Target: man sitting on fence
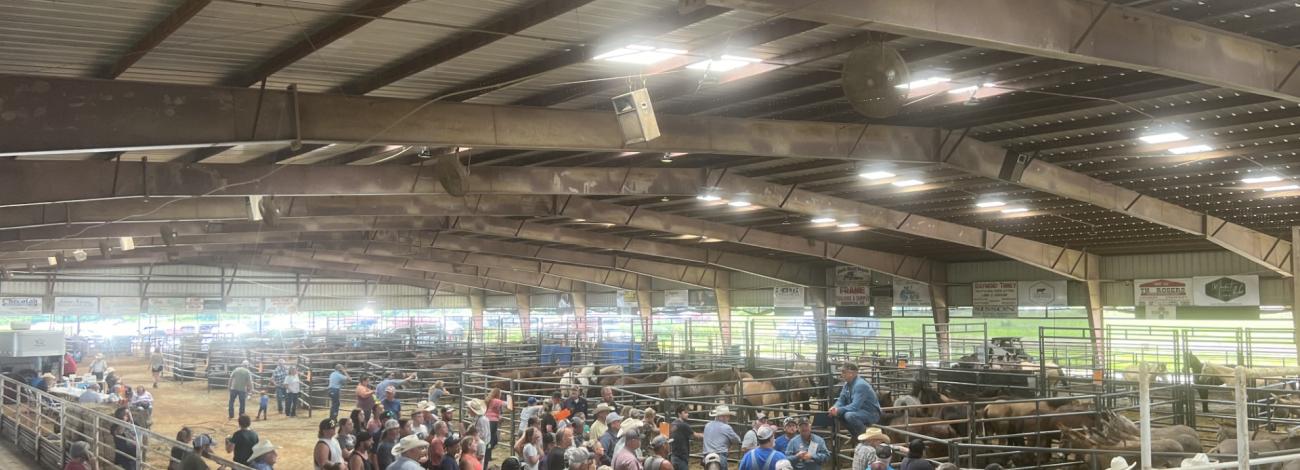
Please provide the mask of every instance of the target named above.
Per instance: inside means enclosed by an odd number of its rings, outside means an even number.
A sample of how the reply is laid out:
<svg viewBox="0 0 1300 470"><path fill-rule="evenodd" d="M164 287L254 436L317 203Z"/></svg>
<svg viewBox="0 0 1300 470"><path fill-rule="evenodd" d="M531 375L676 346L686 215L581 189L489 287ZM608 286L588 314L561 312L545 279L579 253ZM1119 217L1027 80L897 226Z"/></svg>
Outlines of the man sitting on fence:
<svg viewBox="0 0 1300 470"><path fill-rule="evenodd" d="M858 366L853 363L845 363L841 368L841 376L845 383L838 399L834 406L829 410L829 415L842 423L848 430L851 436L856 436L862 434L868 426L876 424L881 416L881 410L878 398L871 385L858 375Z"/></svg>

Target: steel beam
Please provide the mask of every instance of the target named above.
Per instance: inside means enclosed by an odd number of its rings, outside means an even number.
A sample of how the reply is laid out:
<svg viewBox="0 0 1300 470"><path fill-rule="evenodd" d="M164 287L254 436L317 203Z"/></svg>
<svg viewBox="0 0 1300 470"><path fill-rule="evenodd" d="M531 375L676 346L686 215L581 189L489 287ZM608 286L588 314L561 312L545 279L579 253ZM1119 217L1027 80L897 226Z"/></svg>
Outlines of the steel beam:
<svg viewBox="0 0 1300 470"><path fill-rule="evenodd" d="M0 128L0 141L5 141L4 155L101 151L165 147L203 147L219 144L289 142L300 138L303 142L369 144L401 144L608 151L681 152L819 158L892 159L906 161L931 161L934 154L934 130L832 123L766 121L702 116L658 116L662 136L650 142L627 145L613 113L468 104L399 99L266 91L264 96L252 89L0 75L0 96L13 119ZM261 126L252 133L252 122L290 122L296 119L298 126Z"/></svg>
<svg viewBox="0 0 1300 470"><path fill-rule="evenodd" d="M184 236L223 233L232 234L237 233L248 234L301 233L301 237L328 232L346 232L380 230L441 230L447 228L446 218L342 216L305 219L283 219L273 227L257 222L211 222L139 223L61 225L19 230L0 230L0 250L9 251L29 250L58 243L72 242L93 248L99 239L121 237L159 237L164 224L179 234L178 243L185 240Z"/></svg>
<svg viewBox="0 0 1300 470"><path fill-rule="evenodd" d="M101 78L113 79L118 77L138 61L167 39L173 33L180 28L209 4L212 0L184 0L166 17L132 45L113 63L97 75Z"/></svg>
<svg viewBox="0 0 1300 470"><path fill-rule="evenodd" d="M497 269L422 259L384 257L375 255L363 255L329 250L277 249L261 250L261 254L297 258L362 266L368 269L383 268L398 270L392 272L417 272L437 275L466 276L485 280L531 287L552 291L566 292L572 290L572 280L539 272L533 273L508 269ZM529 292L525 289L514 288L511 292Z"/></svg>
<svg viewBox="0 0 1300 470"><path fill-rule="evenodd" d="M202 196L221 197L259 195L446 195L433 169L420 171L404 166L370 166L366 167L302 165L278 166L147 164L133 162L43 161L0 161L0 207L29 204L151 197ZM705 184L705 170L689 168L556 168L474 167L463 182L467 192L478 194L546 195L551 194L617 195L696 195ZM461 204L474 204L473 198Z"/></svg>
<svg viewBox="0 0 1300 470"><path fill-rule="evenodd" d="M247 199L210 197L206 198L174 199L166 198L104 200L51 204L0 207L0 230L20 229L62 225L98 223L117 221L132 223L151 222L206 221L248 221L252 215ZM350 216L385 216L424 217L470 215L509 216L541 216L553 213L554 198L542 196L506 196L496 195L457 197L441 195L419 196L365 196L283 197L275 199L274 204L281 209L280 220L290 222L292 227L304 221L299 219Z"/></svg>
<svg viewBox="0 0 1300 470"><path fill-rule="evenodd" d="M1292 77L1300 62L1300 50L1139 9L1090 0L1058 0L1049 2L1025 0L833 0L795 4L781 0L708 0L712 5L915 37L1011 51L1037 56L1140 70L1292 101L1300 101L1300 81Z"/></svg>
<svg viewBox="0 0 1300 470"><path fill-rule="evenodd" d="M436 286L438 282L443 282L505 294L528 291L526 287L518 284L466 275L438 273L352 263L325 261L289 256L266 254L225 257L236 261L240 264L261 265L297 268L320 269L373 275L402 280L413 285L419 282L419 287Z"/></svg>

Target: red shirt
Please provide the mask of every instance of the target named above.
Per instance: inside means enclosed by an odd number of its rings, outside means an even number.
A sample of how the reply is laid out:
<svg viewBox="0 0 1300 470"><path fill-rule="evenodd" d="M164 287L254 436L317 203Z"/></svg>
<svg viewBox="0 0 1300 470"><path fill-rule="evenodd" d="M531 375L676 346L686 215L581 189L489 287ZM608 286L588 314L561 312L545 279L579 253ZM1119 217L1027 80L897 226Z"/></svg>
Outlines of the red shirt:
<svg viewBox="0 0 1300 470"><path fill-rule="evenodd" d="M75 360L71 354L65 352L63 370L63 375L72 375L76 373L77 369L77 364Z"/></svg>

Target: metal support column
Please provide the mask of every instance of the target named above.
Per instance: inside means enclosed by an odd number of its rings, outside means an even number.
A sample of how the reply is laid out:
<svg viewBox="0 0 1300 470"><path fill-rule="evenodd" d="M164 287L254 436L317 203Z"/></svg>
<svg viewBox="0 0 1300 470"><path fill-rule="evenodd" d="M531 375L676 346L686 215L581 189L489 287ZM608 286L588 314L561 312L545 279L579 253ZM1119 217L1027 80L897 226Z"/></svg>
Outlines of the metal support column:
<svg viewBox="0 0 1300 470"><path fill-rule="evenodd" d="M1300 360L1300 315L1295 314L1298 305L1300 306L1300 294L1300 276L1293 276L1292 279L1293 284L1292 309L1293 324L1295 325L1294 339L1295 337L1297 359ZM1291 253L1292 273L1300 272L1295 269L1300 266L1300 255L1294 248ZM1296 246L1297 241L1300 241L1300 226L1296 226L1291 228L1292 243L1292 247Z"/></svg>
<svg viewBox="0 0 1300 470"><path fill-rule="evenodd" d="M939 355L946 360L950 357L950 349L949 314L947 301L946 264L936 263L932 268L929 287L933 320L936 330L936 337Z"/></svg>
<svg viewBox="0 0 1300 470"><path fill-rule="evenodd" d="M483 319L485 307L485 298L483 293L473 293L468 295L471 313L471 331L475 333L481 334L483 330Z"/></svg>
<svg viewBox="0 0 1300 470"><path fill-rule="evenodd" d="M730 347L731 341L731 317L730 278L726 276L719 276L717 284L714 290L717 303L718 323L721 336L722 345L724 350Z"/></svg>
<svg viewBox="0 0 1300 470"><path fill-rule="evenodd" d="M516 300L516 307L522 333L523 340L527 341L530 335L530 326L531 298L530 293L524 292L520 292L515 294Z"/></svg>
<svg viewBox="0 0 1300 470"><path fill-rule="evenodd" d="M583 341L586 339L587 321L587 293L583 290L575 290L572 294L573 305L576 327L577 341Z"/></svg>
<svg viewBox="0 0 1300 470"><path fill-rule="evenodd" d="M1100 369L1104 368L1104 356L1103 314L1100 269L1100 257L1094 254L1086 254L1084 261L1087 264L1085 268L1086 274L1085 286L1086 292L1086 306L1088 315L1090 334L1093 344L1094 366Z"/></svg>

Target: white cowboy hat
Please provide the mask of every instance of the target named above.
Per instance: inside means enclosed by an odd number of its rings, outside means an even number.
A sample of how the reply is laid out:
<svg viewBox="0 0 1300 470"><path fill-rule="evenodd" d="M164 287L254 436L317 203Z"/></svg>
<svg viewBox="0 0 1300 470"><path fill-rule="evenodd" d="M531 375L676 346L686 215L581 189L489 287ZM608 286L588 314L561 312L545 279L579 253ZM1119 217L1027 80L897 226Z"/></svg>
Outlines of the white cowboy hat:
<svg viewBox="0 0 1300 470"><path fill-rule="evenodd" d="M736 414L731 411L727 405L718 405L710 412L710 416L714 417L723 416L733 416Z"/></svg>
<svg viewBox="0 0 1300 470"><path fill-rule="evenodd" d="M429 443L415 435L409 435L402 438L391 451L393 456L399 456L411 450L423 447L427 447Z"/></svg>
<svg viewBox="0 0 1300 470"><path fill-rule="evenodd" d="M617 436L618 438L622 438L626 436L635 436L639 437L640 428L644 426L644 422L638 419L633 418L629 418L623 421Z"/></svg>
<svg viewBox="0 0 1300 470"><path fill-rule="evenodd" d="M472 399L466 405L470 412L476 415L483 415L486 410L485 406L482 400L476 399Z"/></svg>
<svg viewBox="0 0 1300 470"><path fill-rule="evenodd" d="M436 406L426 400L423 400L417 403L416 408L420 410L432 412L436 409Z"/></svg>
<svg viewBox="0 0 1300 470"><path fill-rule="evenodd" d="M1208 465L1216 463L1216 461L1209 459L1206 453L1199 453L1191 458L1183 459L1180 465L1181 468L1196 467Z"/></svg>
<svg viewBox="0 0 1300 470"><path fill-rule="evenodd" d="M252 452L247 460L251 462L264 455L277 450L279 447L273 445L269 439L262 439L252 448Z"/></svg>
<svg viewBox="0 0 1300 470"><path fill-rule="evenodd" d="M612 409L608 404L604 403L600 403L596 406L595 411L595 413L606 412L612 411Z"/></svg>
<svg viewBox="0 0 1300 470"><path fill-rule="evenodd" d="M1131 470L1135 466L1137 462L1130 464L1121 456L1116 456L1111 460L1111 464L1108 470Z"/></svg>
<svg viewBox="0 0 1300 470"><path fill-rule="evenodd" d="M883 442L888 443L892 441L889 436L883 433L881 429L877 427L871 427L864 430L866 431L858 436L858 441L866 441L875 438L883 440Z"/></svg>

